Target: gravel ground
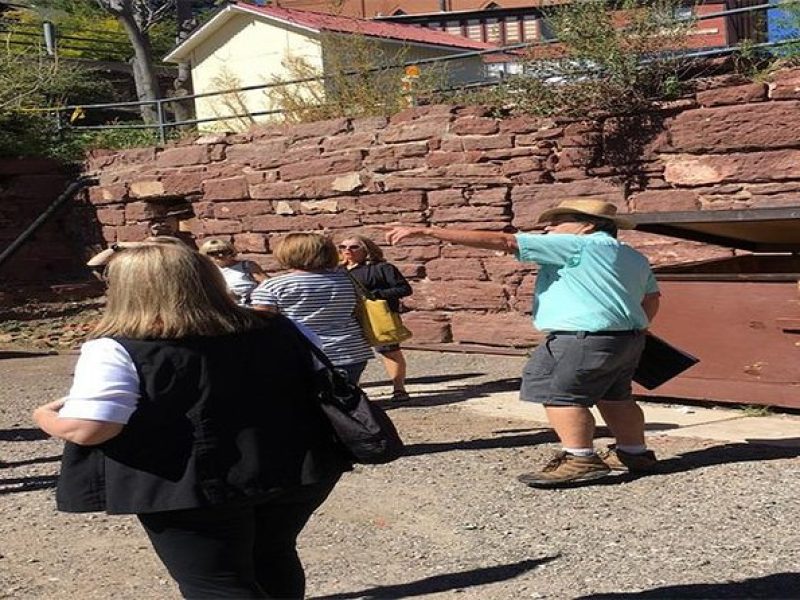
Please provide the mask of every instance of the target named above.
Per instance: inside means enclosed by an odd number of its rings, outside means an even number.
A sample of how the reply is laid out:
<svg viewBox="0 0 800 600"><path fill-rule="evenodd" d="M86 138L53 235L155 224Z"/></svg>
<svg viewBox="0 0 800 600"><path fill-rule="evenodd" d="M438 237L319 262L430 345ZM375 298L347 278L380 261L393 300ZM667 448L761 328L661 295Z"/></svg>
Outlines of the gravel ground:
<svg viewBox="0 0 800 600"><path fill-rule="evenodd" d="M661 474L634 480L624 476L603 483L559 490L534 490L517 483L515 475L539 466L554 449L554 437L538 422L488 417L464 406L463 401L477 395L514 389L522 362L521 358L409 352L412 390L436 382L438 391L420 393L410 404L390 409L409 445L408 456L386 467L360 467L346 476L301 536L300 549L307 567L309 597L323 599L426 597L478 599L568 598L800 598L800 463L797 450L652 435L649 443L665 461ZM66 392L75 355L8 358L0 361L0 456L9 464L0 471L0 598L158 599L179 597L133 518L60 514L54 511L53 492L61 444L43 436L30 424L29 411L41 402ZM366 374L367 390L379 401L388 390L376 384L383 376L380 365L372 364Z"/></svg>

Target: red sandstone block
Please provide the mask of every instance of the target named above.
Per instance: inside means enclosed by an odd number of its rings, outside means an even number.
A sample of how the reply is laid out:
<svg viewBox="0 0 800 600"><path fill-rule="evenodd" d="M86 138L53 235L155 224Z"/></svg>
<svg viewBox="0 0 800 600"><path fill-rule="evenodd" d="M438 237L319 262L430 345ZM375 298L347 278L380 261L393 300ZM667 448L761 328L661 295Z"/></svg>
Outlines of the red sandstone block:
<svg viewBox="0 0 800 600"><path fill-rule="evenodd" d="M388 144L424 140L439 136L446 130L446 123L438 120L421 121L406 123L394 124L390 125L379 134L379 142Z"/></svg>
<svg viewBox="0 0 800 600"><path fill-rule="evenodd" d="M156 162L159 167L169 167L204 164L210 161L208 146L194 146L164 149L157 156Z"/></svg>
<svg viewBox="0 0 800 600"><path fill-rule="evenodd" d="M280 177L284 180L294 180L323 175L345 173L359 170L362 164L363 152L355 150L349 150L338 155L284 166L280 168Z"/></svg>
<svg viewBox="0 0 800 600"><path fill-rule="evenodd" d="M474 163L472 164L454 164L445 168L445 172L447 176L455 177L474 178L491 177L496 178L502 175L502 169L500 165L491 163Z"/></svg>
<svg viewBox="0 0 800 600"><path fill-rule="evenodd" d="M484 189L470 190L467 195L470 206L492 205L501 206L510 205L509 186L501 186Z"/></svg>
<svg viewBox="0 0 800 600"><path fill-rule="evenodd" d="M128 224L117 227L117 241L141 241L150 235L148 225L144 223L139 223L135 224Z"/></svg>
<svg viewBox="0 0 800 600"><path fill-rule="evenodd" d="M272 202L268 200L254 200L250 201L228 202L216 202L212 203L215 217L224 219L237 218L247 216L253 216L274 213Z"/></svg>
<svg viewBox="0 0 800 600"><path fill-rule="evenodd" d="M501 346L527 347L534 346L542 339L543 335L534 329L533 324L529 316L516 313L492 314L458 313L451 317L451 328L454 341L465 343L474 343Z"/></svg>
<svg viewBox="0 0 800 600"><path fill-rule="evenodd" d="M515 158L508 161L502 165L502 173L507 176L518 175L525 173L539 172L543 171L543 165L541 160L536 157L525 157L523 158Z"/></svg>
<svg viewBox="0 0 800 600"><path fill-rule="evenodd" d="M125 205L124 217L126 222L137 221L144 221L149 220L155 217L163 216L165 209L163 205L145 202L133 202Z"/></svg>
<svg viewBox="0 0 800 600"><path fill-rule="evenodd" d="M317 136L326 137L332 136L346 132L349 128L349 119L345 118L337 118L329 120L302 124L293 124L285 129L286 133L290 135L293 141Z"/></svg>
<svg viewBox="0 0 800 600"><path fill-rule="evenodd" d="M450 132L459 135L486 135L498 133L499 127L497 120L492 118L476 117L462 117L456 119L450 126Z"/></svg>
<svg viewBox="0 0 800 600"><path fill-rule="evenodd" d="M423 223L427 220L423 212L417 212L405 213L401 212L399 213L374 213L362 214L360 219L365 226L372 224L402 223L415 224Z"/></svg>
<svg viewBox="0 0 800 600"><path fill-rule="evenodd" d="M240 233L244 230L241 221L232 219L210 219L202 221L203 228L203 232L208 235L215 235Z"/></svg>
<svg viewBox="0 0 800 600"><path fill-rule="evenodd" d="M112 244L117 241L117 228L115 227L104 226L101 230L102 235L104 240L110 244Z"/></svg>
<svg viewBox="0 0 800 600"><path fill-rule="evenodd" d="M487 221L501 221L504 217L508 216L506 206L483 205L481 206L443 207L432 208L430 219L432 223L464 222Z"/></svg>
<svg viewBox="0 0 800 600"><path fill-rule="evenodd" d="M203 179L208 176L200 172L191 172L180 170L163 175L161 181L163 188L164 194L172 196L184 196L194 194L198 194L201 192Z"/></svg>
<svg viewBox="0 0 800 600"><path fill-rule="evenodd" d="M683 211L699 210L700 206L700 201L697 192L690 189L682 190L649 190L634 194L628 199L636 212Z"/></svg>
<svg viewBox="0 0 800 600"><path fill-rule="evenodd" d="M323 140L322 145L324 152L328 152L339 151L347 149L366 149L372 146L376 139L376 132L370 131L364 131L339 135Z"/></svg>
<svg viewBox="0 0 800 600"><path fill-rule="evenodd" d="M448 318L445 314L425 311L415 311L403 314L403 320L405 325L414 333L413 343L446 343L451 341L451 337Z"/></svg>
<svg viewBox="0 0 800 600"><path fill-rule="evenodd" d="M125 211L120 208L108 208L104 209L98 209L96 214L97 220L100 224L112 226L122 225L126 222Z"/></svg>
<svg viewBox="0 0 800 600"><path fill-rule="evenodd" d="M250 197L254 199L285 199L297 197L296 185L285 182L276 182L250 186L249 191Z"/></svg>
<svg viewBox="0 0 800 600"><path fill-rule="evenodd" d="M385 128L388 124L388 118L381 116L377 117L364 117L351 119L351 127L354 132L370 131L370 132Z"/></svg>
<svg viewBox="0 0 800 600"><path fill-rule="evenodd" d="M483 281L488 279L487 275L482 265L479 260L472 260L440 258L425 263L425 268L428 278L432 280L460 280Z"/></svg>
<svg viewBox="0 0 800 600"><path fill-rule="evenodd" d="M716 89L698 92L696 96L697 101L700 105L709 107L732 104L738 104L764 101L767 97L767 88L766 84L760 82L743 85Z"/></svg>
<svg viewBox="0 0 800 600"><path fill-rule="evenodd" d="M513 147L514 136L510 134L498 134L498 135L467 137L462 138L463 146L465 150L488 150Z"/></svg>
<svg viewBox="0 0 800 600"><path fill-rule="evenodd" d="M88 189L88 193L89 201L93 204L106 204L124 201L127 197L127 186L124 182L105 186L95 186Z"/></svg>
<svg viewBox="0 0 800 600"><path fill-rule="evenodd" d="M466 205L468 193L465 189L446 189L444 190L432 190L427 193L428 205L432 207L449 206L461 206Z"/></svg>
<svg viewBox="0 0 800 600"><path fill-rule="evenodd" d="M487 310L494 311L503 310L508 306L503 286L497 283L484 281L471 281L461 280L456 282L423 280L416 284L413 298L416 307L425 310Z"/></svg>
<svg viewBox="0 0 800 600"><path fill-rule="evenodd" d="M358 197L355 201L355 208L365 213L394 213L414 211L422 211L425 207L424 196L423 192L417 191L408 191L404 192L376 194L368 194Z"/></svg>
<svg viewBox="0 0 800 600"><path fill-rule="evenodd" d="M232 200L249 198L248 183L244 176L230 178L205 180L203 183L204 199L209 200Z"/></svg>
<svg viewBox="0 0 800 600"><path fill-rule="evenodd" d="M269 252L269 244L266 236L258 233L240 233L233 236L233 242L238 252L246 252L265 253Z"/></svg>

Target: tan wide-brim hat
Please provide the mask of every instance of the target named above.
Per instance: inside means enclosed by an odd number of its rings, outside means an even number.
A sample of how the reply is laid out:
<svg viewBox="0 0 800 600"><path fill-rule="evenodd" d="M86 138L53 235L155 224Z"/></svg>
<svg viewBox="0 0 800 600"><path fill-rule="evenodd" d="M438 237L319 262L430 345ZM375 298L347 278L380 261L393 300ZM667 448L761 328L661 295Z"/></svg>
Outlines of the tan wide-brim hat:
<svg viewBox="0 0 800 600"><path fill-rule="evenodd" d="M623 216L617 216L617 207L613 204L602 200L592 199L570 199L560 202L558 206L544 211L538 216L537 223L545 223L560 215L573 214L583 214L603 218L612 221L621 229L634 229L636 225L633 221Z"/></svg>

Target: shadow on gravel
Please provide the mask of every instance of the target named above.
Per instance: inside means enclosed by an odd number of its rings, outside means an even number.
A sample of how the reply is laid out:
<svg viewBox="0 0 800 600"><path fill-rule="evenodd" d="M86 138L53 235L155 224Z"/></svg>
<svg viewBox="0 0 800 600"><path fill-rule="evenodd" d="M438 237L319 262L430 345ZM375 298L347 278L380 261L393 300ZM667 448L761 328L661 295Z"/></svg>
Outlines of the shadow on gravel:
<svg viewBox="0 0 800 600"><path fill-rule="evenodd" d="M54 455L56 456L51 456L35 458L18 461L5 461L1 463L3 467L8 467L10 468L28 465L37 464L56 462L60 461L62 457L61 455Z"/></svg>
<svg viewBox="0 0 800 600"><path fill-rule="evenodd" d="M533 569L556 559L559 555L535 559L529 559L506 565L501 565L435 576L403 584L380 586L354 592L349 592L315 597L309 600L343 600L359 598L369 599L386 598L404 598L458 590L512 579Z"/></svg>
<svg viewBox="0 0 800 600"><path fill-rule="evenodd" d="M597 594L582 596L574 600L660 599L665 600L685 600L694 599L698 600L717 599L765 599L784 600L790 598L798 598L798 590L800 590L800 573L779 573L771 575L734 582L678 585L652 589L640 592Z"/></svg>
<svg viewBox="0 0 800 600"><path fill-rule="evenodd" d="M44 476L36 476L21 478L0 479L0 495L32 491L36 490L53 488L57 485L58 475L46 475Z"/></svg>
<svg viewBox="0 0 800 600"><path fill-rule="evenodd" d="M520 378L506 378L475 385L466 385L446 388L439 392L434 391L417 393L413 394L410 401L401 404L390 402L378 402L383 409L402 407L432 407L461 402L476 398L485 397L493 393L519 391Z"/></svg>
<svg viewBox="0 0 800 600"><path fill-rule="evenodd" d="M57 351L46 350L38 351L10 351L0 350L0 360L6 359L23 358L31 358L58 354Z"/></svg>
<svg viewBox="0 0 800 600"><path fill-rule="evenodd" d="M447 442L429 442L406 445L405 456L411 456L461 450L482 450L504 448L524 447L557 442L557 438L552 430L548 429L531 434L523 435L512 435L488 438Z"/></svg>
<svg viewBox="0 0 800 600"><path fill-rule="evenodd" d="M15 441L32 441L49 439L49 436L38 428L20 428L16 429L4 429L0 430L0 441L12 442Z"/></svg>
<svg viewBox="0 0 800 600"><path fill-rule="evenodd" d="M476 373L462 373L431 376L411 377L406 379L406 384L427 384L438 383L481 377L486 373ZM386 380L379 380L371 382L362 382L358 384L363 388L370 387L376 387L388 385Z"/></svg>

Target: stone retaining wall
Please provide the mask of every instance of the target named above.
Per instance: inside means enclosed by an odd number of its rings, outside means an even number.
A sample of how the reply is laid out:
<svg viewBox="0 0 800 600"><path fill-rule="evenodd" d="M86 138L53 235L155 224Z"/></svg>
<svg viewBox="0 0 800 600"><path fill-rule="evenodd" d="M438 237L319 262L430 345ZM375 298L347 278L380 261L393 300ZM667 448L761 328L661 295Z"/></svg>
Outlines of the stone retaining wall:
<svg viewBox="0 0 800 600"><path fill-rule="evenodd" d="M10 284L27 288L45 282L49 285L76 280L86 274L82 258L84 247L83 236L76 230L81 224L75 217L75 205L67 203L56 213L8 260L0 268L0 281L5 289ZM0 249L5 249L37 219L62 193L76 173L70 173L54 161L33 159L0 159Z"/></svg>
<svg viewBox="0 0 800 600"><path fill-rule="evenodd" d="M151 148L94 154L86 168L101 178L80 207L89 233L99 223L97 244L145 238L149 221L172 211L190 211L180 226L199 242L208 237L231 238L244 255L261 263L270 273L278 270L270 251L287 231L324 230L339 238L356 231L383 240L375 225L396 222L501 230L530 228L536 214L570 196L600 196L630 211L716 210L734 208L800 205L800 139L795 128L800 119L800 71L783 71L768 83L726 82L664 107L659 114L633 119L614 118L578 121L532 118L496 118L481 107L427 106L408 110L389 118L339 119L319 123L261 128L245 134L210 135L162 149ZM529 321L534 270L496 253L417 240L385 251L413 283L416 293L406 301L407 319L419 343L449 342L528 346L536 340ZM729 250L633 232L623 236L658 264L732 255Z"/></svg>

